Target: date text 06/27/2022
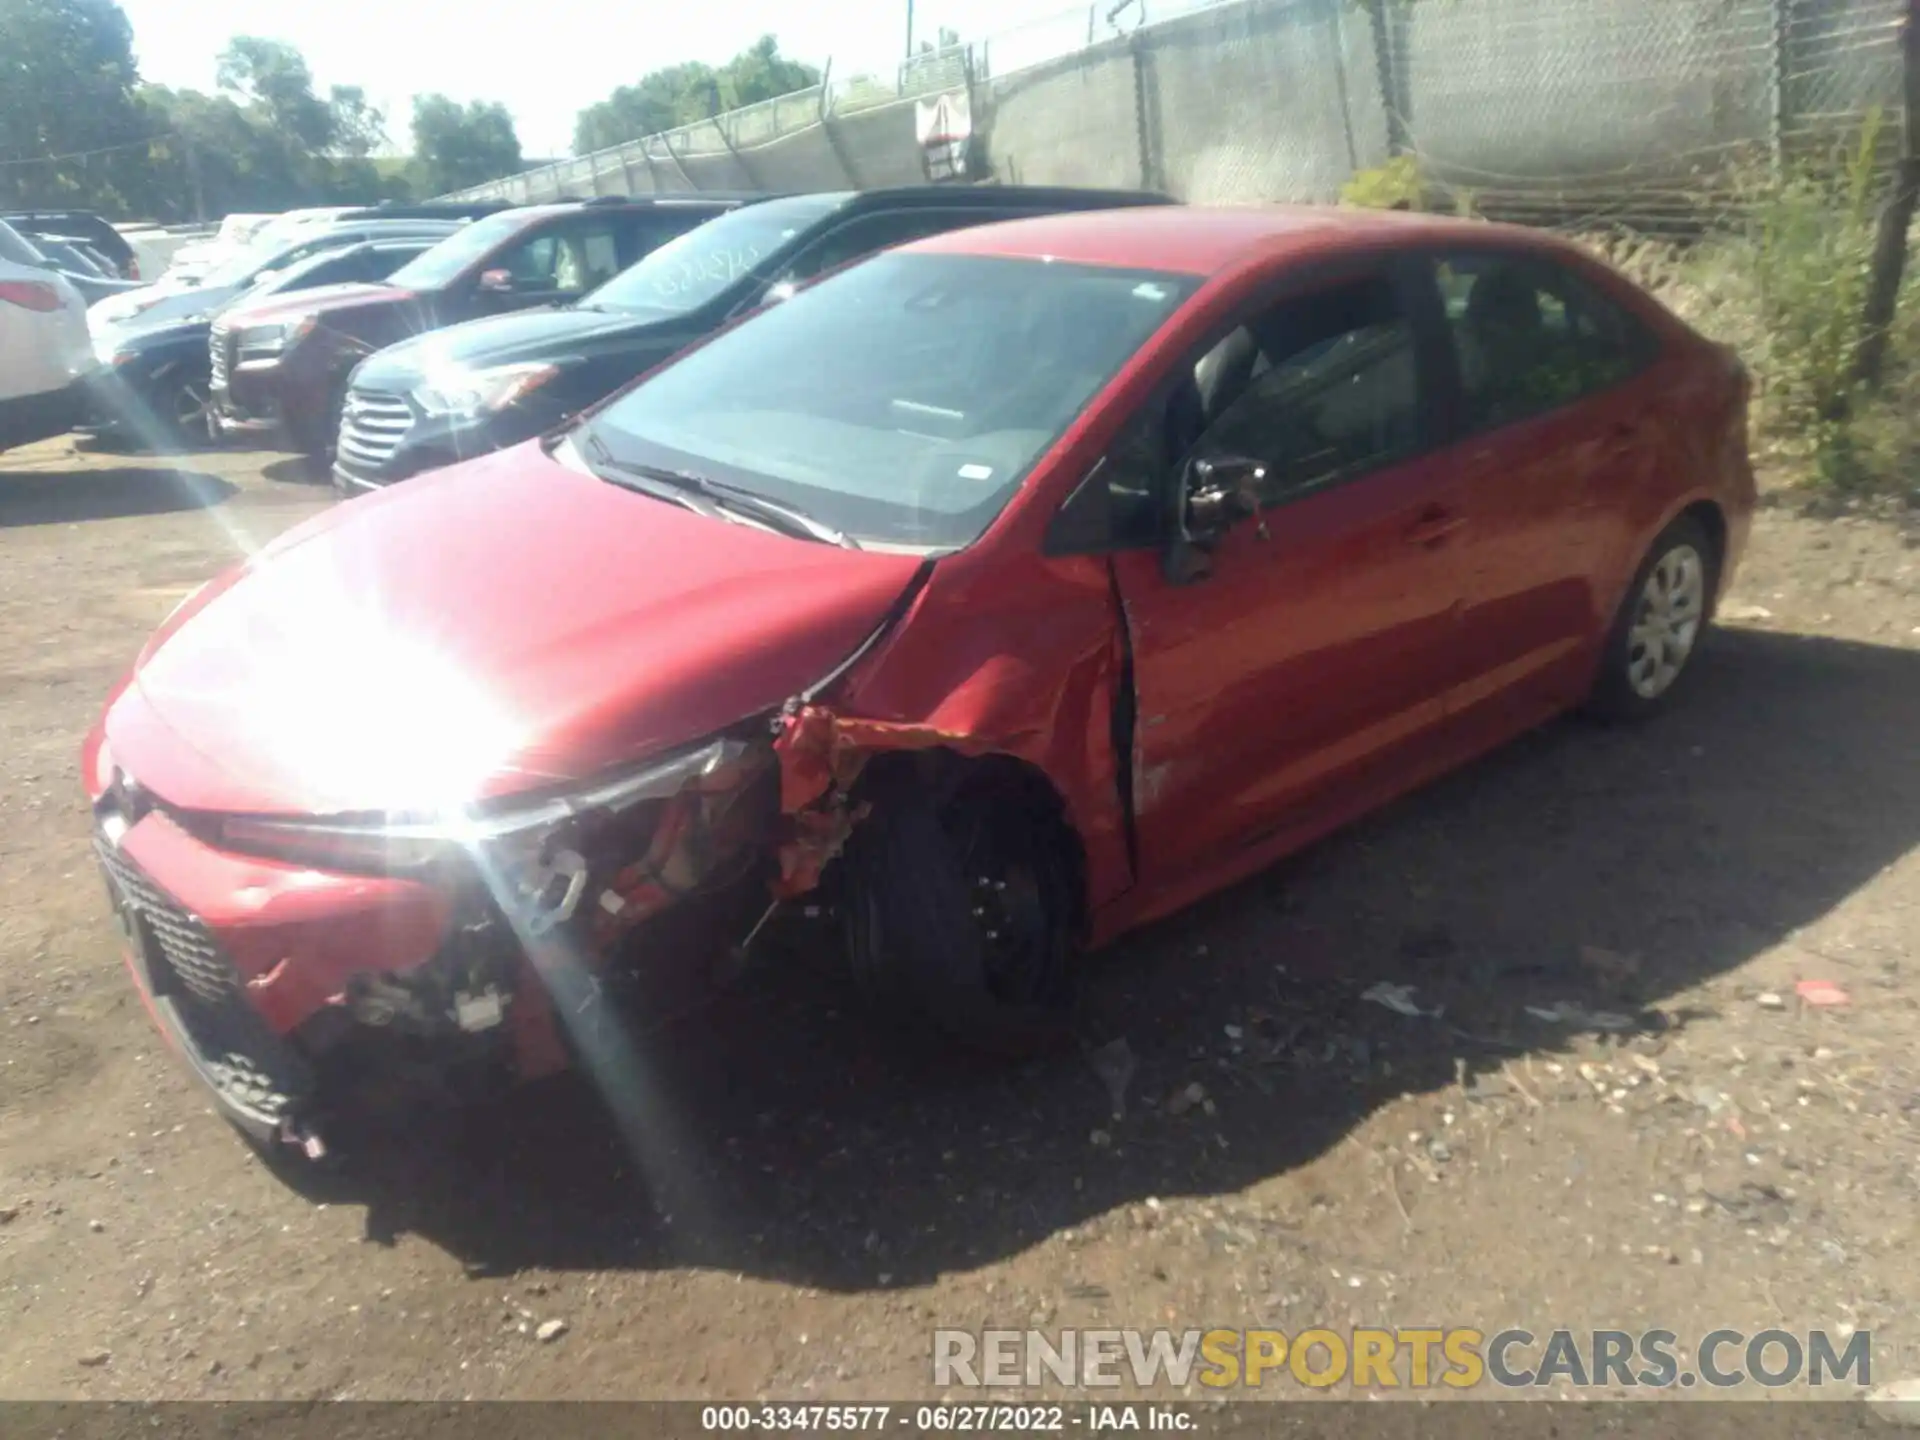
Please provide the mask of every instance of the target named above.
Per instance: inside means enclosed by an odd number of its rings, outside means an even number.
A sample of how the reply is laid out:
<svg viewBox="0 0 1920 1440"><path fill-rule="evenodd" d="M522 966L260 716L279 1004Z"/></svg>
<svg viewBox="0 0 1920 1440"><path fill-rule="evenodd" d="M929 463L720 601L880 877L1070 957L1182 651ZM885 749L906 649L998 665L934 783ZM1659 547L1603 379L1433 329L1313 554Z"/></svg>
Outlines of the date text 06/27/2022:
<svg viewBox="0 0 1920 1440"><path fill-rule="evenodd" d="M958 1433L1015 1434L1085 1433L1098 1435L1130 1431L1189 1433L1199 1429L1199 1417L1192 1407L1138 1402L1059 1404L1004 1404L963 1402L934 1404L764 1404L706 1405L700 1410L703 1433L903 1432L915 1435Z"/></svg>

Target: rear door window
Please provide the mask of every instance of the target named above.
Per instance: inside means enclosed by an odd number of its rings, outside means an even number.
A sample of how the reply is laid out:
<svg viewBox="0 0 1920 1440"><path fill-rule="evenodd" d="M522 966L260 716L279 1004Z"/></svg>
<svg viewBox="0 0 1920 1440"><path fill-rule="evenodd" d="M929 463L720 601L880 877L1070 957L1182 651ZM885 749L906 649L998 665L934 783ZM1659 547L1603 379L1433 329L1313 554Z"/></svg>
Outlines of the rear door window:
<svg viewBox="0 0 1920 1440"><path fill-rule="evenodd" d="M1630 379L1650 361L1658 345L1640 322L1564 267L1533 255L1465 254L1445 256L1437 263L1436 276L1459 370L1466 428L1482 431L1552 411Z"/></svg>

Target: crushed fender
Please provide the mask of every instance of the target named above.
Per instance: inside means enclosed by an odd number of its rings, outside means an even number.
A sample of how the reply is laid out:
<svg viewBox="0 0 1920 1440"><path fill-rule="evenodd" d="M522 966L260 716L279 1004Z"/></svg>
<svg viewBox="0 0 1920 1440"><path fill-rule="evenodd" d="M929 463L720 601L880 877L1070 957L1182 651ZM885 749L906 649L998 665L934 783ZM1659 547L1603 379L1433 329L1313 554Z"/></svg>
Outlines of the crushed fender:
<svg viewBox="0 0 1920 1440"><path fill-rule="evenodd" d="M622 934L709 884L733 863L750 857L766 839L753 807L745 802L772 761L765 749L748 750L736 761L712 772L663 803L644 854L622 866L598 891L593 919L595 938L604 954Z"/></svg>
<svg viewBox="0 0 1920 1440"><path fill-rule="evenodd" d="M869 806L849 808L845 797L874 754L946 747L973 756L992 748L972 736L935 727L846 717L819 706L801 705L781 717L773 748L780 767L780 808L790 831L778 849L779 873L772 887L776 898L791 898L816 888L827 865L840 854L856 825L866 816Z"/></svg>

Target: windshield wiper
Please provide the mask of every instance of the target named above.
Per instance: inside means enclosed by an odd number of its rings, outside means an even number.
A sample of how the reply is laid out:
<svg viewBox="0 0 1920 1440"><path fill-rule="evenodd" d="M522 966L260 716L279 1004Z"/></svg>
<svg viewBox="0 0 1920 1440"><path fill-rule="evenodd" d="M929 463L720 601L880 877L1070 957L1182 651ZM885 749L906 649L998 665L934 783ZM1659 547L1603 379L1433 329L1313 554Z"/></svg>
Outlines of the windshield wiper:
<svg viewBox="0 0 1920 1440"><path fill-rule="evenodd" d="M752 490L694 472L622 460L614 457L599 436L589 429L586 439L596 460L618 474L672 488L676 498L694 494L705 499L709 507L726 510L760 522L781 533L855 550L862 547L851 537L796 508L774 501Z"/></svg>
<svg viewBox="0 0 1920 1440"><path fill-rule="evenodd" d="M702 491L720 503L751 514L776 528L802 538L810 538L844 548L856 550L862 548L852 537L797 508L771 499L745 487L704 476L687 476L697 482Z"/></svg>
<svg viewBox="0 0 1920 1440"><path fill-rule="evenodd" d="M672 482L672 472L663 472L617 459L596 433L588 429L583 432L585 446L602 479L664 502L679 505L710 518L723 519L725 515L713 501L697 498L697 492Z"/></svg>

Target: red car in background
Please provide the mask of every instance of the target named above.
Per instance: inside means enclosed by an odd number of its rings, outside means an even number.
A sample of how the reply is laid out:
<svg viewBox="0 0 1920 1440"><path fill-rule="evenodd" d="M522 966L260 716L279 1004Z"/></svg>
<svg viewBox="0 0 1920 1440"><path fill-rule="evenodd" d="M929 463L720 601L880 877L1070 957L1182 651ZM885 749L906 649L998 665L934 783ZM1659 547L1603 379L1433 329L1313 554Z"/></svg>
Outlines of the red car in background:
<svg viewBox="0 0 1920 1440"><path fill-rule="evenodd" d="M872 990L956 1035L1002 1048L1035 1045L1064 1027L1083 951L1246 875L1406 790L1573 706L1634 718L1672 699L1743 549L1753 503L1743 367L1614 273L1553 237L1494 226L1343 210L1163 208L1056 216L951 233L854 265L689 351L557 434L342 505L294 530L184 603L147 646L86 742L82 767L135 977L163 1026L247 1133L324 1148L317 1129L344 1088L390 1060L455 1092L596 1057L626 1027L601 979L662 961L663 918L715 894L738 942L770 906L825 886L835 895L854 974Z"/></svg>

